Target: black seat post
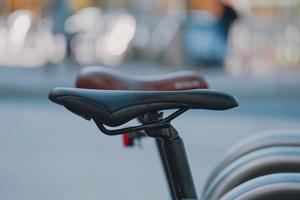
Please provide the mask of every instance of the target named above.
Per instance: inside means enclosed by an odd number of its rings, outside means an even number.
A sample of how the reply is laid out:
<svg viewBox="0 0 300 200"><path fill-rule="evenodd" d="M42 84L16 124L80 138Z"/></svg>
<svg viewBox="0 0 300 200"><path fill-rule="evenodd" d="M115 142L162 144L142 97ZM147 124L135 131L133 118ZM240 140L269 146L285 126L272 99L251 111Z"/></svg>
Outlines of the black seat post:
<svg viewBox="0 0 300 200"><path fill-rule="evenodd" d="M164 148L164 141L160 138L155 138L156 142L157 149L159 154L162 165L167 181L171 197L173 198L171 199L177 199L177 195L175 187L176 184L174 182L172 178L171 172L170 172L168 163Z"/></svg>
<svg viewBox="0 0 300 200"><path fill-rule="evenodd" d="M197 195L194 183L189 164L184 145L183 141L179 136L173 140L167 141L166 140L164 145L165 149L165 150L169 165L171 166L170 169L173 178L174 178L178 185L176 186L181 198L197 199Z"/></svg>
<svg viewBox="0 0 300 200"><path fill-rule="evenodd" d="M153 128L144 130L148 136L156 138L159 148L159 150L162 161L166 175L168 179L169 186L172 193L172 196L174 200L187 198L190 199L197 199L197 195L192 175L189 164L184 145L183 140L179 136L178 132L169 123L169 126L160 128L160 127Z"/></svg>

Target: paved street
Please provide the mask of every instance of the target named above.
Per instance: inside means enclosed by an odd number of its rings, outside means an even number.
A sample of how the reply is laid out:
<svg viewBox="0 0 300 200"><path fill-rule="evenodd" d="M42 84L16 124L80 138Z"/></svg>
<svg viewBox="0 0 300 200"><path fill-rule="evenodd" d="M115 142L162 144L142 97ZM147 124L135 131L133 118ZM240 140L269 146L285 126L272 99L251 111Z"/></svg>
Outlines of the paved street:
<svg viewBox="0 0 300 200"><path fill-rule="evenodd" d="M0 200L54 200L139 199L147 200L160 199L169 199L167 188L153 140L145 138L142 142L142 148L124 149L121 144L121 137L109 137L101 134L93 123L84 120L67 111L62 107L51 103L47 98L48 89L55 86L71 86L76 71L66 72L53 72L50 78L47 73L28 71L18 76L8 76L9 70L4 73L1 80L0 125ZM277 129L300 129L299 123L300 115L299 97L296 85L286 86L292 79L275 86L268 82L254 83L240 80L235 84L234 80L228 80L221 75L208 74L206 77L213 88L230 91L240 99L240 107L230 111L189 111L175 120L173 124L179 131L185 142L197 189L199 193L207 176L214 165L222 155L224 151L245 137L263 131ZM254 86L261 83L261 87Z"/></svg>

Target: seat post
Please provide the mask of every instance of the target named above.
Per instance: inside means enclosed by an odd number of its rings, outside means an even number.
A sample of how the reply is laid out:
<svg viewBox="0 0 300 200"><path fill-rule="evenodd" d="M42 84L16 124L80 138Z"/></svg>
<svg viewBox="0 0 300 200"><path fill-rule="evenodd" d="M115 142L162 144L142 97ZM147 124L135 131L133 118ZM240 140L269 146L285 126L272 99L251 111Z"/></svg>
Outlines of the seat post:
<svg viewBox="0 0 300 200"><path fill-rule="evenodd" d="M165 154L164 147L164 143L163 139L159 138L155 138L156 142L157 149L160 157L161 162L167 181L170 193L171 196L173 200L177 199L177 195L178 196L175 189L175 185L173 180L172 177L171 172L170 172L168 163L167 158Z"/></svg>
<svg viewBox="0 0 300 200"><path fill-rule="evenodd" d="M164 148L166 156L168 161L168 165L170 166L170 171L173 178L177 184L175 187L176 191L178 191L181 199L185 198L192 199L197 199L197 195L192 175L190 168L188 159L186 153L185 147L183 141L180 137L175 129L171 126L170 125L169 131L172 132L176 132L177 136L174 138L164 138Z"/></svg>
<svg viewBox="0 0 300 200"><path fill-rule="evenodd" d="M161 129L158 128L145 130L145 131L148 136L157 138L161 139L162 143L161 142L162 147L160 150L163 155L162 160L163 158L166 165L168 167L165 169L170 177L173 190L173 199L197 199L197 195L193 179L185 149L183 141L180 137L178 133L175 128L170 125L169 127L165 127Z"/></svg>

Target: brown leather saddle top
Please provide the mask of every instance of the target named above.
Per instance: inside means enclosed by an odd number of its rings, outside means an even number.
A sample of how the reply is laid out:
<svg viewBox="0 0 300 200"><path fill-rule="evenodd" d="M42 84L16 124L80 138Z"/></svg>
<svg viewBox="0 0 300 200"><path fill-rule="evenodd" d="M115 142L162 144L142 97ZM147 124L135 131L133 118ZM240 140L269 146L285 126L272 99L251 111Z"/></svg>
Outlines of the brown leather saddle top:
<svg viewBox="0 0 300 200"><path fill-rule="evenodd" d="M198 72L188 71L173 72L168 74L150 77L144 77L138 78L116 70L109 68L94 66L91 67L87 67L81 70L79 74L77 75L75 84L77 88L97 89L114 90L138 90L161 91L186 90L193 89L207 89L207 84Z"/></svg>

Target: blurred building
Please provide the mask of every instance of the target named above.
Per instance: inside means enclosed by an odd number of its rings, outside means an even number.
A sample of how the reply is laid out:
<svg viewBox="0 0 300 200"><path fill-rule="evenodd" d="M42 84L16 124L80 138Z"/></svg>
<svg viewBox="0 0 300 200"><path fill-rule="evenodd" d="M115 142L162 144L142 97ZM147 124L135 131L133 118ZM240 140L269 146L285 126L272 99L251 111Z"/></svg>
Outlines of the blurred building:
<svg viewBox="0 0 300 200"><path fill-rule="evenodd" d="M48 63L58 63L63 61L65 57L66 45L66 41L63 33L56 34L53 32L54 24L52 16L47 16L46 14L54 3L53 1L49 1L43 0L44 1L32 0L7 0L2 3L2 7L0 15L2 16L0 26L0 66L27 67L35 67L42 66Z"/></svg>
<svg viewBox="0 0 300 200"><path fill-rule="evenodd" d="M231 50L227 60L227 69L232 73L238 75L245 74L249 75L262 76L281 73L285 71L298 72L299 74L300 64L300 2L296 0L287 1L279 0L260 1L257 0L253 1L247 1L237 3L240 12L242 17L240 19L235 25L230 35Z"/></svg>
<svg viewBox="0 0 300 200"><path fill-rule="evenodd" d="M138 0L88 1L71 0L70 5L73 11L73 15L67 20L66 29L74 36L71 42L72 58L77 62L83 64L94 64L98 63L112 66L119 65L127 60L134 60L138 59L159 61L164 59L168 54L168 50L175 49L170 47L177 41L174 39L179 31L185 9L184 2L180 0L158 0L152 1ZM83 18L87 20L79 20Z"/></svg>
<svg viewBox="0 0 300 200"><path fill-rule="evenodd" d="M226 69L234 74L266 74L288 70L299 70L300 61L299 22L300 17L299 0L172 0L28 0L1 0L0 5L0 66L11 66L34 67L44 66L50 63L56 64L66 61L71 61L76 64L85 65L100 64L110 66L119 66L126 62L139 62L148 61L171 66L222 66L226 59ZM240 18L236 21L235 9Z"/></svg>

